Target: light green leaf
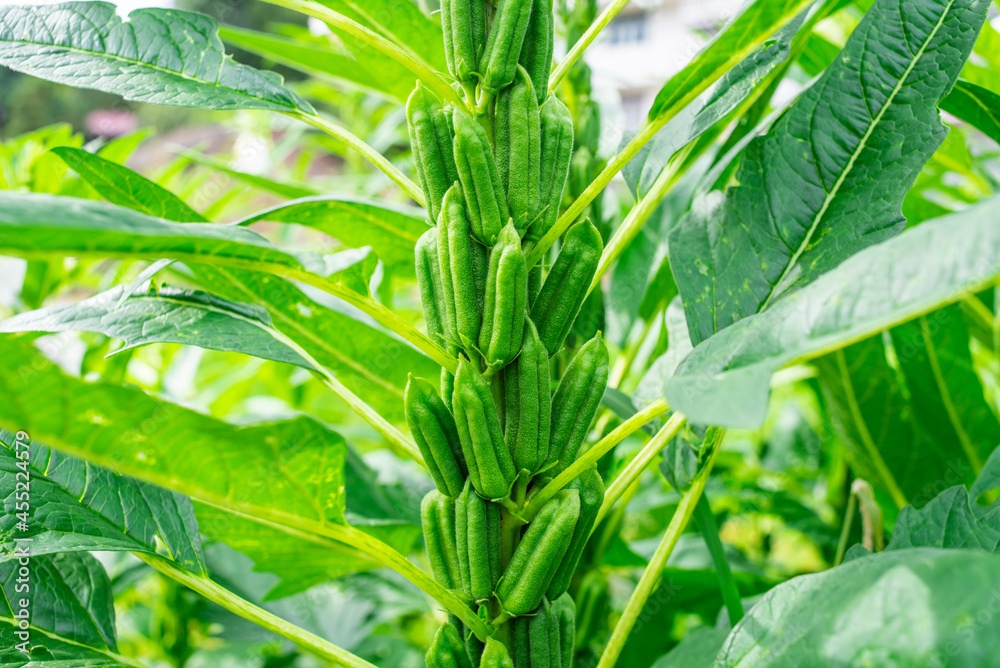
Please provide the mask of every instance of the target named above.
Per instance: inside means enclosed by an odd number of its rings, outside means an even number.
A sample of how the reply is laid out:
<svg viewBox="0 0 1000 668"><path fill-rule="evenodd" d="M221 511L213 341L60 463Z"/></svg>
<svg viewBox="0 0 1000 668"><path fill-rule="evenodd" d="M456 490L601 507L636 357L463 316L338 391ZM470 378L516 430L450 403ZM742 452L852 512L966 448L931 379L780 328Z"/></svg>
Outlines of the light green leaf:
<svg viewBox="0 0 1000 668"><path fill-rule="evenodd" d="M673 649L654 663L652 668L710 668L724 643L730 631L726 628L704 627L697 627L686 633L680 643Z"/></svg>
<svg viewBox="0 0 1000 668"><path fill-rule="evenodd" d="M312 196L320 194L319 190L304 182L281 180L257 174L252 174L231 168L223 161L196 151L179 148L176 153L197 163L233 177L259 189L292 199Z"/></svg>
<svg viewBox="0 0 1000 668"><path fill-rule="evenodd" d="M281 76L239 64L225 54L216 22L205 15L170 9L153 8L135 10L124 23L113 4L102 2L70 2L53 5L0 7L0 63L14 70L59 83L116 94L133 101L206 109L254 109L312 113L311 105L283 86Z"/></svg>
<svg viewBox="0 0 1000 668"><path fill-rule="evenodd" d="M954 89L941 103L941 108L945 111L968 123L1000 144L1000 94L966 81L958 81Z"/></svg>
<svg viewBox="0 0 1000 668"><path fill-rule="evenodd" d="M827 572L799 577L780 585L767 594L734 629L715 664L716 668L798 668L802 666L931 666L945 663L953 668L979 668L990 663L1000 650L1000 637L989 624L983 625L976 621L978 612L992 610L1000 583L1000 569L996 556L970 551L923 549L892 551L857 559Z"/></svg>
<svg viewBox="0 0 1000 668"><path fill-rule="evenodd" d="M82 149L59 147L51 151L58 156L85 181L110 203L173 222L208 222L202 215L195 211L182 200L160 186L128 168Z"/></svg>
<svg viewBox="0 0 1000 668"><path fill-rule="evenodd" d="M17 527L16 502L13 494L4 500L6 515L0 522L0 562L17 559L16 538L30 538L31 555L87 551L135 551L156 554L164 550L173 561L192 572L205 572L198 527L190 500L178 494L116 474L109 470L62 454L34 441L27 450L16 448L13 433L0 429L0 480L5 488L14 490L18 471L30 475L31 505L27 530ZM19 460L18 452L28 452L29 460Z"/></svg>
<svg viewBox="0 0 1000 668"><path fill-rule="evenodd" d="M697 344L743 318L763 310L783 292L806 284L859 250L897 235L905 226L900 204L922 167L947 135L936 106L954 84L986 15L987 4L978 0L878 0L852 35L834 65L782 115L768 134L749 143L735 177L736 185L698 205L670 235L669 253L687 313L692 340Z"/></svg>
<svg viewBox="0 0 1000 668"><path fill-rule="evenodd" d="M667 386L666 397L671 406L685 413L693 422L729 426L755 427L763 423L766 415L769 379L774 372L787 364L816 358L938 309L988 285L1000 277L1000 227L996 223L996 208L1000 202L996 197L971 208L912 228L898 237L858 253L811 284L776 301L769 309L736 323L701 344L684 360Z"/></svg>
<svg viewBox="0 0 1000 668"><path fill-rule="evenodd" d="M285 203L242 220L239 224L246 225L259 221L294 223L318 230L353 248L371 246L379 258L395 272L414 277L414 248L417 240L427 229L426 214L420 209L398 206L347 196L320 196Z"/></svg>

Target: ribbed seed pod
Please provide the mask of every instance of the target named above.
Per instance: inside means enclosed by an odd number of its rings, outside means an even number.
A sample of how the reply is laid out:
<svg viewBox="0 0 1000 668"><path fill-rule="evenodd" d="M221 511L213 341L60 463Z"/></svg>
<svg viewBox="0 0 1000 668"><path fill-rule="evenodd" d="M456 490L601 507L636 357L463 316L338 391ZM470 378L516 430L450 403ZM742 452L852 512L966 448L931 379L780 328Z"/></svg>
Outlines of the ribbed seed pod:
<svg viewBox="0 0 1000 668"><path fill-rule="evenodd" d="M447 113L439 107L433 94L419 82L407 102L407 121L419 181L425 194L427 208L432 222L436 221L440 211L440 205L446 192L459 177L455 161L452 133Z"/></svg>
<svg viewBox="0 0 1000 668"><path fill-rule="evenodd" d="M491 394L489 385L472 364L463 357L459 361L459 367L456 375L453 402L453 410L471 482L477 491L487 499L498 500L508 497L516 475L513 461L504 439L499 419Z"/></svg>
<svg viewBox="0 0 1000 668"><path fill-rule="evenodd" d="M558 568L546 593L550 600L556 600L567 591L592 530L598 513L604 501L605 487L596 465L592 465L571 482L567 488L577 490L580 498L580 515L570 542L570 546Z"/></svg>
<svg viewBox="0 0 1000 668"><path fill-rule="evenodd" d="M467 652L458 629L450 623L446 623L439 628L425 657L427 668L475 668Z"/></svg>
<svg viewBox="0 0 1000 668"><path fill-rule="evenodd" d="M441 396L446 405L447 406L451 406L454 392L454 375L449 372L444 368L442 367L440 379L440 388Z"/></svg>
<svg viewBox="0 0 1000 668"><path fill-rule="evenodd" d="M581 120L575 142L577 147L586 148L590 151L592 155L597 152L599 144L601 125L601 116L599 103L589 99L586 103L581 113Z"/></svg>
<svg viewBox="0 0 1000 668"><path fill-rule="evenodd" d="M415 246L415 268L423 312L429 337L437 343L444 343L444 334L450 330L444 299L444 294L439 266L437 244L437 229L432 227L419 238Z"/></svg>
<svg viewBox="0 0 1000 668"><path fill-rule="evenodd" d="M536 473L546 464L548 457L551 416L551 399L549 357L531 321L526 320L520 355L504 371L505 403L506 409L505 436L517 469Z"/></svg>
<svg viewBox="0 0 1000 668"><path fill-rule="evenodd" d="M455 500L446 496L433 489L424 497L421 508L422 525L427 554L435 580L444 587L458 591L462 590L461 574L457 549Z"/></svg>
<svg viewBox="0 0 1000 668"><path fill-rule="evenodd" d="M558 217L563 192L567 183L573 144L573 121L569 109L556 96L549 96L540 108L541 134L541 147L539 205L537 214L529 229L528 239L536 240L544 235L553 225Z"/></svg>
<svg viewBox="0 0 1000 668"><path fill-rule="evenodd" d="M482 326L480 331L479 348L489 368L494 369L502 368L516 357L520 349L526 313L527 291L527 271L525 258L521 248L521 239L512 223L507 223L490 255Z"/></svg>
<svg viewBox="0 0 1000 668"><path fill-rule="evenodd" d="M404 393L404 408L406 421L434 481L439 491L446 496L455 497L462 492L467 472L454 418L433 384L426 380L410 375Z"/></svg>
<svg viewBox="0 0 1000 668"><path fill-rule="evenodd" d="M586 147L582 147L574 151L571 160L568 194L572 197L577 197L583 193L591 181L591 169L593 161L593 155Z"/></svg>
<svg viewBox="0 0 1000 668"><path fill-rule="evenodd" d="M560 382L553 398L551 427L549 460L556 463L551 475L557 475L574 461L587 434L605 392L609 373L609 354L601 334L599 334L579 349Z"/></svg>
<svg viewBox="0 0 1000 668"><path fill-rule="evenodd" d="M539 263L529 270L528 277L528 306L529 312L540 291L543 280L543 263Z"/></svg>
<svg viewBox="0 0 1000 668"><path fill-rule="evenodd" d="M545 504L528 527L497 587L496 594L503 609L512 616L529 614L537 608L568 548L580 511L579 493L575 490L562 490Z"/></svg>
<svg viewBox="0 0 1000 668"><path fill-rule="evenodd" d="M531 309L531 318L538 330L541 340L551 355L555 355L561 348L585 300L603 251L603 243L599 231L587 220L571 228L565 237L565 241Z"/></svg>
<svg viewBox="0 0 1000 668"><path fill-rule="evenodd" d="M456 502L456 527L459 563L466 592L473 601L486 601L491 597L500 576L500 506L479 496L468 482Z"/></svg>
<svg viewBox="0 0 1000 668"><path fill-rule="evenodd" d="M560 621L556 616L552 604L544 598L540 606L533 616L518 617L513 620L513 659L515 668L569 668L563 661Z"/></svg>
<svg viewBox="0 0 1000 668"><path fill-rule="evenodd" d="M491 637L487 639L486 644L479 666L482 668L515 668L505 645Z"/></svg>
<svg viewBox="0 0 1000 668"><path fill-rule="evenodd" d="M499 93L496 101L495 130L495 151L498 168L512 218L519 233L524 231L533 218L538 207L541 145L539 108L531 81L523 68L519 67L513 84Z"/></svg>
<svg viewBox="0 0 1000 668"><path fill-rule="evenodd" d="M484 130L472 116L456 108L452 115L455 134L454 155L459 178L467 201L469 217L474 234L485 246L492 246L510 216L503 187L490 145Z"/></svg>
<svg viewBox="0 0 1000 668"><path fill-rule="evenodd" d="M554 49L554 23L553 0L534 0L531 16L520 54L519 61L529 75L534 87L538 104L542 104L548 93L548 84Z"/></svg>
<svg viewBox="0 0 1000 668"><path fill-rule="evenodd" d="M489 35L485 51L480 63L480 69L482 73L481 85L487 92L494 93L502 89L513 81L525 36L531 19L533 0L500 0Z"/></svg>
<svg viewBox="0 0 1000 668"><path fill-rule="evenodd" d="M459 184L455 183L446 193L438 222L438 257L443 294L448 320L454 324L454 330L450 334L467 351L474 350L479 338L481 315L474 266L485 263L485 249L471 238L464 195ZM474 260L473 255L481 256Z"/></svg>
<svg viewBox="0 0 1000 668"><path fill-rule="evenodd" d="M551 602L552 614L559 626L560 646L560 652L562 668L572 668L576 633L575 626L575 604L569 594L564 594Z"/></svg>
<svg viewBox="0 0 1000 668"><path fill-rule="evenodd" d="M486 0L441 0L441 18L444 35L445 53L449 71L462 83L473 83L478 69L478 63L486 44Z"/></svg>

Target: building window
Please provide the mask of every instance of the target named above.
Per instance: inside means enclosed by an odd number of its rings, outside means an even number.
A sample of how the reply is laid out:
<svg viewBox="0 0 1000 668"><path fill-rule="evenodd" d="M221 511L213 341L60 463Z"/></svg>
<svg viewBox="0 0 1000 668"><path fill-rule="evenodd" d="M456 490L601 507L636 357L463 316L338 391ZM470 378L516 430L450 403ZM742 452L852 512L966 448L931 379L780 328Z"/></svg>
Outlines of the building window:
<svg viewBox="0 0 1000 668"><path fill-rule="evenodd" d="M645 41L648 35L647 18L646 13L638 13L618 17L608 25L608 43L622 45L639 43Z"/></svg>

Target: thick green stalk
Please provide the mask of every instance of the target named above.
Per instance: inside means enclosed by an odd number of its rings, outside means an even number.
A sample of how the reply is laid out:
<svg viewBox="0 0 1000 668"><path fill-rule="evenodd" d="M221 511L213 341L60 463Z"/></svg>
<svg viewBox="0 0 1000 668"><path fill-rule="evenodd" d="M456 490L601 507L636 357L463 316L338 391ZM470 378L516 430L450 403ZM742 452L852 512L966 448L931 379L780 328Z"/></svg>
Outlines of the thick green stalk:
<svg viewBox="0 0 1000 668"><path fill-rule="evenodd" d="M549 91L554 93L558 87L561 81L600 33L628 3L629 0L614 0L577 41L551 74L549 81Z"/></svg>

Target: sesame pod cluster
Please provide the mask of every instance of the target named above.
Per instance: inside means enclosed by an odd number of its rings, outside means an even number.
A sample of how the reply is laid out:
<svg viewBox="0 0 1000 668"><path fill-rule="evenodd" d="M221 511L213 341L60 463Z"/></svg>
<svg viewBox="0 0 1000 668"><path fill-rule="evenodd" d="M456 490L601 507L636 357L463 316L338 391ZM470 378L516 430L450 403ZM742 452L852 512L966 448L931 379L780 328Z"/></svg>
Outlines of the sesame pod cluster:
<svg viewBox="0 0 1000 668"><path fill-rule="evenodd" d="M527 266L526 251L553 227L568 199L594 175L600 115L597 106L574 98L569 106L548 91L554 44L554 0L441 0L441 17L448 69L465 104L447 106L419 82L406 107L417 175L425 194L430 229L417 240L415 255L417 282L428 335L457 360L434 381L411 377L404 393L405 419L435 484L421 506L427 560L437 582L456 593L486 623L490 637L477 637L455 618L437 631L427 655L428 667L570 668L575 638L576 606L566 592L580 584L574 577L604 498L604 484L596 467L583 468L565 488L548 490L537 508L530 501L576 460L595 420L608 380L609 355L599 330L577 323L604 248L601 230L585 218L576 223L536 266ZM584 111L585 133L577 136L570 108Z"/></svg>

